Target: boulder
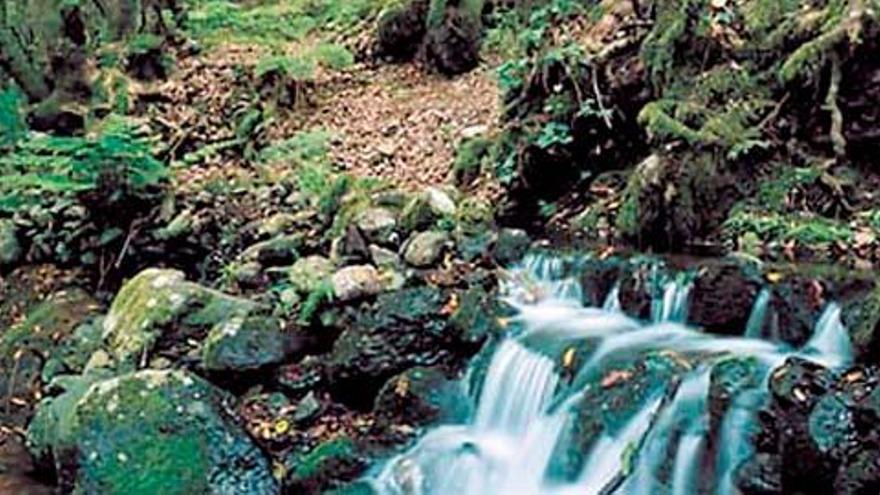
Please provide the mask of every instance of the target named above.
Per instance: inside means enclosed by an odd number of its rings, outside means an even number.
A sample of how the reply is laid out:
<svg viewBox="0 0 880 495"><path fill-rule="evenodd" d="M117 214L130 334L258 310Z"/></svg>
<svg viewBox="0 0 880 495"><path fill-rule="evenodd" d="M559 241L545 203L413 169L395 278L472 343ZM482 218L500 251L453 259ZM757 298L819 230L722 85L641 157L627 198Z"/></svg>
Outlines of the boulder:
<svg viewBox="0 0 880 495"><path fill-rule="evenodd" d="M880 364L880 289L876 289L863 297L855 300L846 306L842 316L843 322L849 331L855 355L857 361L870 363L875 365Z"/></svg>
<svg viewBox="0 0 880 495"><path fill-rule="evenodd" d="M48 425L57 433L49 443L58 471L61 490L79 493L128 494L181 493L234 493L277 494L278 488L267 459L239 425L227 415L233 398L198 377L183 371L165 371L145 370L98 382L90 386L60 415L45 415L55 420ZM42 406L51 410L63 395Z"/></svg>
<svg viewBox="0 0 880 495"><path fill-rule="evenodd" d="M409 240L404 250L404 258L407 263L418 268L426 268L431 266L439 261L445 249L451 241L450 237L446 232L432 231L417 233Z"/></svg>
<svg viewBox="0 0 880 495"><path fill-rule="evenodd" d="M401 262L400 256L395 252L386 248L373 244L369 246L370 258L375 265L380 268L396 268L400 266Z"/></svg>
<svg viewBox="0 0 880 495"><path fill-rule="evenodd" d="M700 326L710 333L737 335L743 334L762 284L759 272L756 267L749 267L733 260L716 263L708 263L698 267L690 296L690 305L688 313L688 322Z"/></svg>
<svg viewBox="0 0 880 495"><path fill-rule="evenodd" d="M165 349L203 339L213 327L231 318L244 316L252 312L256 307L252 302L226 295L185 280L184 274L180 271L163 269L147 269L136 276L122 287L113 302L103 324L104 338L114 358L126 367L145 366L151 353L157 346Z"/></svg>
<svg viewBox="0 0 880 495"><path fill-rule="evenodd" d="M324 442L305 454L294 453L288 461L288 465L290 474L285 481L285 490L289 493L326 493L358 478L366 468L367 464L353 440L347 437L339 437Z"/></svg>
<svg viewBox="0 0 880 495"><path fill-rule="evenodd" d="M242 317L238 316L227 319L214 327L203 342L201 351L202 365L208 371L227 371L240 372L256 370L272 365L283 363L300 347L296 334L283 328L278 319L265 316Z"/></svg>
<svg viewBox="0 0 880 495"><path fill-rule="evenodd" d="M381 389L375 401L373 410L383 423L394 425L404 424L422 427L438 421L446 421L454 423L466 420L470 413L470 401L460 382L448 379L443 372L435 368L417 367L408 370L389 379Z"/></svg>
<svg viewBox="0 0 880 495"><path fill-rule="evenodd" d="M331 279L334 294L337 299L344 302L363 298L380 294L385 288L382 277L378 270L373 265L357 265L343 268L336 272Z"/></svg>
<svg viewBox="0 0 880 495"><path fill-rule="evenodd" d="M622 260L615 258L608 258L604 259L588 259L580 271L580 284L583 291L584 305L590 307L602 307L608 295L620 279L623 267Z"/></svg>
<svg viewBox="0 0 880 495"><path fill-rule="evenodd" d="M332 350L323 361L327 383L338 398L351 404L364 407L372 404L380 387L391 377L412 367L454 362L462 357L471 355L477 347L462 341L462 335L447 324L448 305L451 299L451 294L432 287L418 287L380 295L371 310L360 312L354 322L340 336L335 342Z"/></svg>
<svg viewBox="0 0 880 495"><path fill-rule="evenodd" d="M497 265L503 267L508 267L520 261L526 254L531 246L531 240L525 230L505 228L500 231L492 252L492 257Z"/></svg>
<svg viewBox="0 0 880 495"><path fill-rule="evenodd" d="M323 284L327 282L333 274L335 269L334 264L327 258L322 256L315 255L300 259L288 270L288 277L291 284L298 291L303 294L307 294L320 290Z"/></svg>

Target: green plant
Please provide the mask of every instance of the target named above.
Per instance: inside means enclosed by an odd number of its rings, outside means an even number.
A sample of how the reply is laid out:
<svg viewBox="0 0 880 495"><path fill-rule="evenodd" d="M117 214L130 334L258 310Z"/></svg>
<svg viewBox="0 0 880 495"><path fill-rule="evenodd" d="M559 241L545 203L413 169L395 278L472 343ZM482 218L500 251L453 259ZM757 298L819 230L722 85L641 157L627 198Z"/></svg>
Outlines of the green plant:
<svg viewBox="0 0 880 495"><path fill-rule="evenodd" d="M154 194L167 177L166 166L152 156L148 142L137 136L135 128L120 120L110 121L94 138L36 136L18 143L10 153L0 157L0 212L12 213L27 206L63 197L88 198L92 204L106 205L118 203L133 197L144 198Z"/></svg>
<svg viewBox="0 0 880 495"><path fill-rule="evenodd" d="M333 301L334 293L332 285L329 281L323 281L317 289L308 294L300 309L299 315L297 320L299 324L306 326L310 325L321 308L323 304L328 303Z"/></svg>
<svg viewBox="0 0 880 495"><path fill-rule="evenodd" d="M24 119L22 108L24 101L24 96L15 88L8 88L0 92L0 150L11 146L18 142L26 133L27 128Z"/></svg>

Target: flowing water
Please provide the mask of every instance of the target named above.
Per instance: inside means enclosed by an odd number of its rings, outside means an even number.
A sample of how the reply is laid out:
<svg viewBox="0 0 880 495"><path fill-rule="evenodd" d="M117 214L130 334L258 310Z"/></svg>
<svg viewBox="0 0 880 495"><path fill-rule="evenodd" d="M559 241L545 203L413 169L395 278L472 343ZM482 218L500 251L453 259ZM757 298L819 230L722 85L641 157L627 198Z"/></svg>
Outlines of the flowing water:
<svg viewBox="0 0 880 495"><path fill-rule="evenodd" d="M851 347L836 303L827 305L808 343L799 350L773 340L761 340L768 320L769 290L760 292L742 337L718 337L685 326L691 283L674 280L663 285L652 302L651 323L638 323L620 311L619 289L616 284L601 308L582 308L582 292L577 277L568 276L573 260L534 255L513 272L505 287L506 301L518 311L508 336L496 345L475 398L475 412L467 423L437 426L429 430L410 450L388 461L369 481L380 495L486 495L496 493L515 495L575 495L607 494L630 495L714 493L724 495L735 493L734 481L736 470L752 453L752 438L757 426L757 412L767 399L767 382L773 370L791 356L801 356L831 366L841 366L851 360ZM577 409L583 398L581 385L601 377L609 360L622 358L637 361L649 351L670 352L696 357L692 369L675 382L649 393L615 431L603 431L590 443L578 475L561 478L553 474L562 454L573 448L570 432ZM714 459L708 459L709 390L712 364L725 357L753 357L756 385L737 394L726 412L719 433L719 451ZM575 373L573 381L563 378L556 355L541 345L547 342L574 346L585 343L593 351ZM714 479L706 480L706 472L714 472Z"/></svg>

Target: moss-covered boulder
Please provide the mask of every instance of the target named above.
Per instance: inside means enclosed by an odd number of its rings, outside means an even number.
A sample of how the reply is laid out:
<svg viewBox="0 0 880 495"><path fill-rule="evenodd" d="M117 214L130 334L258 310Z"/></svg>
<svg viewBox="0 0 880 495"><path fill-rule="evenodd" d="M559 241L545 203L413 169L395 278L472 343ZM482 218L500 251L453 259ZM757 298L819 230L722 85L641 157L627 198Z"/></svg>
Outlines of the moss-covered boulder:
<svg viewBox="0 0 880 495"><path fill-rule="evenodd" d="M331 278L334 296L341 301L349 301L377 295L384 291L386 285L380 272L373 265L356 265L339 269Z"/></svg>
<svg viewBox="0 0 880 495"><path fill-rule="evenodd" d="M82 370L92 351L100 345L100 337L91 332L91 325L98 314L101 306L90 296L80 289L71 289L52 294L33 308L22 322L0 332L0 380L0 389L10 398L25 399L8 402L7 406L0 410L0 422L9 425L23 426L32 413L33 397L39 397L41 387L55 375L64 372L78 372Z"/></svg>
<svg viewBox="0 0 880 495"><path fill-rule="evenodd" d="M298 234L293 234L289 235L280 235L266 241L262 241L247 248L239 257L243 262L250 262L254 261L258 262L263 266L277 266L288 265L296 261L303 246L304 242L302 235Z"/></svg>
<svg viewBox="0 0 880 495"><path fill-rule="evenodd" d="M322 256L313 255L300 259L290 267L288 274L289 280L292 286L299 292L303 294L308 294L320 290L327 282L333 274L335 269L333 262L327 258Z"/></svg>
<svg viewBox="0 0 880 495"><path fill-rule="evenodd" d="M420 268L426 268L431 266L438 262L452 241L450 237L447 233L438 231L428 231L415 234L407 243L404 249L404 258L406 262L415 267Z"/></svg>
<svg viewBox="0 0 880 495"><path fill-rule="evenodd" d="M843 314L844 323L849 331L854 350L855 356L858 361L874 364L880 364L880 289L876 289L864 297L858 299L847 305L846 310Z"/></svg>
<svg viewBox="0 0 880 495"><path fill-rule="evenodd" d="M18 228L12 220L0 220L0 269L12 267L20 260L24 253L22 246L18 237Z"/></svg>
<svg viewBox="0 0 880 495"><path fill-rule="evenodd" d="M583 291L583 302L585 306L592 307L602 307L615 285L619 281L623 268L623 261L617 258L607 258L605 259L591 259L586 261L580 272L580 284Z"/></svg>
<svg viewBox="0 0 880 495"><path fill-rule="evenodd" d="M133 494L180 493L237 493L276 494L278 487L265 456L227 413L232 397L203 380L183 371L163 371L147 370L97 382L80 395L81 390L73 397L63 415L57 417L56 433L49 444L59 470L60 488L78 493Z"/></svg>
<svg viewBox="0 0 880 495"><path fill-rule="evenodd" d="M104 322L104 337L113 356L118 362L128 367L145 365L152 351L158 347L165 348L173 347L174 343L183 343L202 340L214 326L231 318L245 316L255 309L255 305L250 301L226 295L187 281L183 273L175 270L147 269L125 284L115 298Z"/></svg>
<svg viewBox="0 0 880 495"><path fill-rule="evenodd" d="M508 267L520 261L527 253L531 245L531 240L527 232L521 229L515 229L505 228L500 231L492 249L492 258L498 266L504 267Z"/></svg>
<svg viewBox="0 0 880 495"><path fill-rule="evenodd" d="M287 493L326 493L331 490L341 488L361 475L367 466L366 460L361 453L353 440L347 437L340 437L324 442L305 454L294 453L288 461L290 474L284 483Z"/></svg>

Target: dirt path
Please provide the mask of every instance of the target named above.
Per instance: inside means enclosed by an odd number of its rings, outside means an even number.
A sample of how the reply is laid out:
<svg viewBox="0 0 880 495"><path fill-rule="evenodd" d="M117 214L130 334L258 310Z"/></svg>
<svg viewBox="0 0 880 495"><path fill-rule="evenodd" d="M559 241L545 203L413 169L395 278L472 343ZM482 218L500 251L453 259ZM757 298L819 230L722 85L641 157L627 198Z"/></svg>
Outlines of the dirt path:
<svg viewBox="0 0 880 495"><path fill-rule="evenodd" d="M376 65L358 64L343 71L320 75L306 105L281 112L265 131L269 143L287 139L301 131L323 129L331 133L331 159L343 169L355 175L380 178L394 186L410 190L446 182L455 157L455 151L463 136L492 131L499 119L499 96L493 69L485 66L458 78L450 79L428 73L413 65ZM242 99L246 82L240 69L256 63L260 57L260 50L244 46L228 46L180 60L173 77L154 90L162 99L148 104L146 115L162 127L168 147L179 155L234 138L235 109L245 107L248 102ZM239 155L221 152L202 161L199 165L178 169L178 182L185 188L201 181L221 177L228 180L246 173L249 166Z"/></svg>

